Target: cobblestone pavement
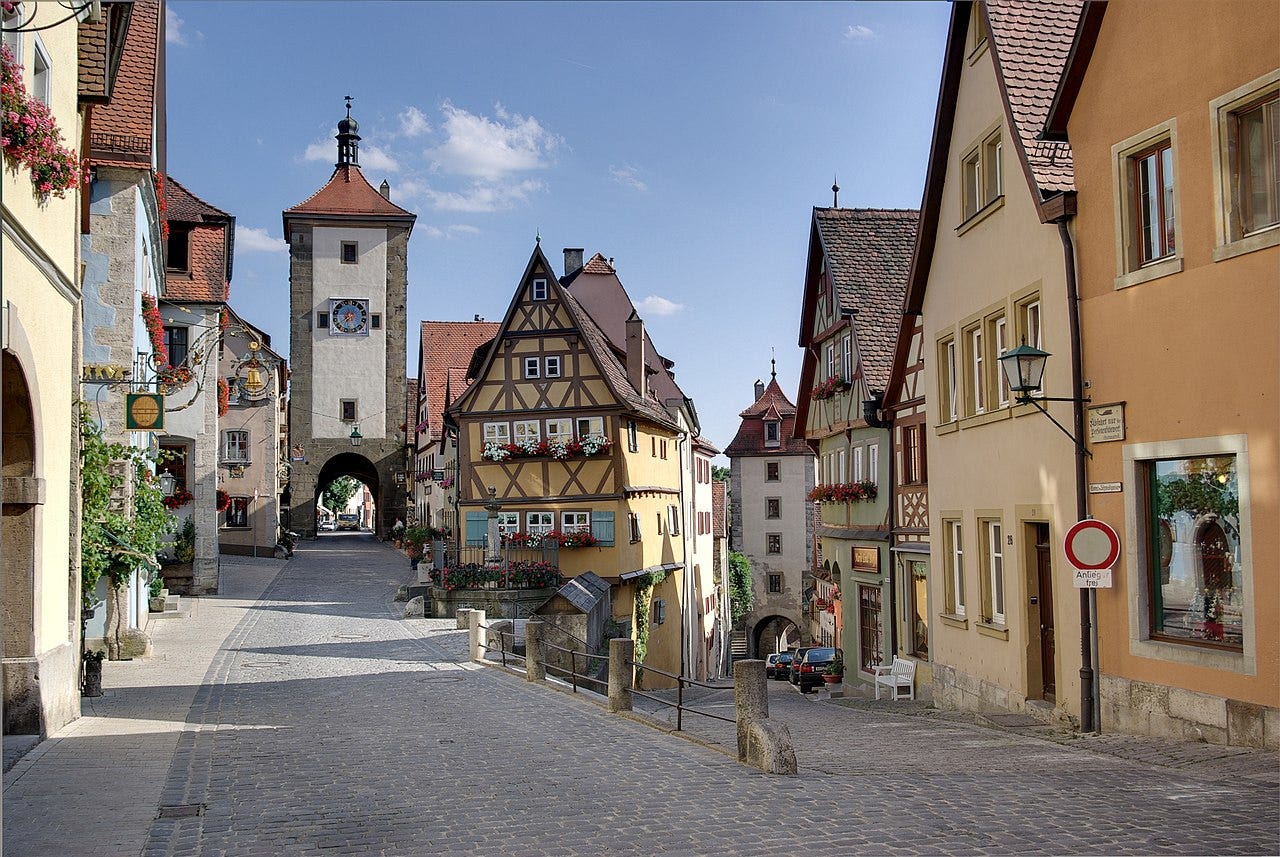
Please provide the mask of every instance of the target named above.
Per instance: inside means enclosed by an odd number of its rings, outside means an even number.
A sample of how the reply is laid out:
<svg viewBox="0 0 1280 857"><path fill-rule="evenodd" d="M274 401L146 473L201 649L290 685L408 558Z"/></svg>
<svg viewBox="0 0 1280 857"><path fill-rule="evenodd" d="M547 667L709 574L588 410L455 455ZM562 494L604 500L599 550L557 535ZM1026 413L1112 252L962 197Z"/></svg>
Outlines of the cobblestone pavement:
<svg viewBox="0 0 1280 857"><path fill-rule="evenodd" d="M738 764L711 726L694 742L635 719L610 715L589 697L531 685L509 672L466 663L465 638L451 620L401 619L392 594L410 576L403 556L358 536L329 536L308 544L267 584L274 567L224 564L229 597L200 599L189 618L160 624L154 659L107 667L108 693L85 718L35 749L5 776L4 845L14 855L288 855L315 854L744 854L1057 854L1276 853L1280 848L1277 786L1260 776L1222 779L962 723L812 702L775 683L771 704L799 738L800 777L771 777ZM729 694L706 703L732 711Z"/></svg>

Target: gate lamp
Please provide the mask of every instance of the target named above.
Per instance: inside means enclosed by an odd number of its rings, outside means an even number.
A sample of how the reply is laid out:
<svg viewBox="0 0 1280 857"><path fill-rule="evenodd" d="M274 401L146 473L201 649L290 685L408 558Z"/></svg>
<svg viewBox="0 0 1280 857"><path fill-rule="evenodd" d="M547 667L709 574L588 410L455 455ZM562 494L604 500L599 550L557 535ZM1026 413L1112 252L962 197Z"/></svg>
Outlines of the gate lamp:
<svg viewBox="0 0 1280 857"><path fill-rule="evenodd" d="M350 440L353 447L359 447L361 444L363 439L358 426L355 426L350 434Z"/></svg>
<svg viewBox="0 0 1280 857"><path fill-rule="evenodd" d="M158 478L159 487L161 492L164 497L172 497L176 488L176 478L170 473L161 473Z"/></svg>

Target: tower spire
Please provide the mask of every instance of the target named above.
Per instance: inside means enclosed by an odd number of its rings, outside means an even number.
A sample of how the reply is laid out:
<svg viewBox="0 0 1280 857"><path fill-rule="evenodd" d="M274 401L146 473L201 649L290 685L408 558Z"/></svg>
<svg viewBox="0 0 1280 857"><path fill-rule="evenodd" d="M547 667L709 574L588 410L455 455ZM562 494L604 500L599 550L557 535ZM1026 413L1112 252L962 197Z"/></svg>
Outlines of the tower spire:
<svg viewBox="0 0 1280 857"><path fill-rule="evenodd" d="M838 194L840 189L835 175L833 175L833 184L831 189L833 193L833 208L839 208L838 203Z"/></svg>
<svg viewBox="0 0 1280 857"><path fill-rule="evenodd" d="M346 115L338 124L338 133L336 137L338 144L338 160L336 166L359 166L358 157L358 143L361 138L358 134L358 122L351 117L351 104L353 100L352 96L346 95L345 99Z"/></svg>

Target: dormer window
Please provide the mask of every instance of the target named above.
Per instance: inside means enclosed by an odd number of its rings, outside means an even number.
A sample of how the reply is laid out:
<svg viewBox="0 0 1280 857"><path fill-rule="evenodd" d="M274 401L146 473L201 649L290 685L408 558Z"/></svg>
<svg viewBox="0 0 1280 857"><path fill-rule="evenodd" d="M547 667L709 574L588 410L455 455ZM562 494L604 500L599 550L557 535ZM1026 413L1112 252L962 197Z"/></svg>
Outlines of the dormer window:
<svg viewBox="0 0 1280 857"><path fill-rule="evenodd" d="M545 301L548 297L548 285L546 279L536 279L532 281L531 294L532 301Z"/></svg>
<svg viewBox="0 0 1280 857"><path fill-rule="evenodd" d="M764 423L765 433L765 447L780 447L780 422L771 420Z"/></svg>
<svg viewBox="0 0 1280 857"><path fill-rule="evenodd" d="M166 245L166 268L170 270L185 272L189 271L189 242L190 230L172 224Z"/></svg>

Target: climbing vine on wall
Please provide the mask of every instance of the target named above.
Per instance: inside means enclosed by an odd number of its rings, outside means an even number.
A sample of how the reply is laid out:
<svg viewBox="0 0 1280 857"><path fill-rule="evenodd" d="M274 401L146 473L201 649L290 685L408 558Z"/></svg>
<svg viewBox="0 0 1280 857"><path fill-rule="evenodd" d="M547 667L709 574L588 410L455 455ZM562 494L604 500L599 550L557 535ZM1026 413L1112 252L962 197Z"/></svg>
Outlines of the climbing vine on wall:
<svg viewBox="0 0 1280 857"><path fill-rule="evenodd" d="M635 595L635 621L636 637L634 655L637 665L643 664L646 656L650 629L650 601L654 588L666 579L667 571L647 573L635 579L636 590ZM637 678L643 673L641 667L637 666Z"/></svg>

